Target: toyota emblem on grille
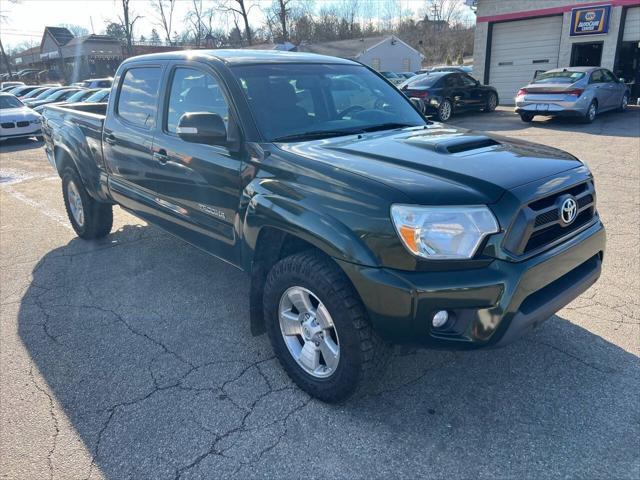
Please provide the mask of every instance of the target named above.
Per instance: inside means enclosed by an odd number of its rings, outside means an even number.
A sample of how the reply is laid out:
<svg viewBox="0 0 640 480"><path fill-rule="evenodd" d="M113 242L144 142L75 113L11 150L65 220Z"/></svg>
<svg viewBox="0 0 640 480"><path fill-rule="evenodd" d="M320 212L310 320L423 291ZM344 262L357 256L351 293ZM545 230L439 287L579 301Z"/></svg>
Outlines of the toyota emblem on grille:
<svg viewBox="0 0 640 480"><path fill-rule="evenodd" d="M573 197L569 197L564 200L561 205L560 212L560 217L562 224L567 225L571 224L575 219L577 215L577 205L576 201Z"/></svg>

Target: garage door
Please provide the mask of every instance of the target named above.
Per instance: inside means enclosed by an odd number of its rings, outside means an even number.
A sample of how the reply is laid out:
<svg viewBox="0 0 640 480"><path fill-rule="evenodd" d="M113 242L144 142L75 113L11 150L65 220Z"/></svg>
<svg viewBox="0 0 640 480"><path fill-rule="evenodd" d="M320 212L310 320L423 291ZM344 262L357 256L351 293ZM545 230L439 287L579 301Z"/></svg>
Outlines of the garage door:
<svg viewBox="0 0 640 480"><path fill-rule="evenodd" d="M627 10L626 16L626 20L624 30L623 41L627 42L636 41L640 41L640 7L634 7Z"/></svg>
<svg viewBox="0 0 640 480"><path fill-rule="evenodd" d="M545 70L557 68L558 57L562 30L562 16L554 16L541 18L499 23L493 25L489 81L498 91L501 104L513 104L518 89L527 84L533 79L536 70Z"/></svg>

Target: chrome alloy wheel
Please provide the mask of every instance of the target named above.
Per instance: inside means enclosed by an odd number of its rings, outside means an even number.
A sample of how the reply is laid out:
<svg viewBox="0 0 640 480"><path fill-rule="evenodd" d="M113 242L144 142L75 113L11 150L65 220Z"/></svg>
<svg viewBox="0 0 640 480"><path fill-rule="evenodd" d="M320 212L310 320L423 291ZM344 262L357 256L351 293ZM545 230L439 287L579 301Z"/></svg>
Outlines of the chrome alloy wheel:
<svg viewBox="0 0 640 480"><path fill-rule="evenodd" d="M496 95L492 94L490 94L488 104L488 109L491 111L495 110L497 106L497 99Z"/></svg>
<svg viewBox="0 0 640 480"><path fill-rule="evenodd" d="M597 112L597 107L595 103L592 103L589 107L588 113L588 117L590 121L593 121L595 119Z"/></svg>
<svg viewBox="0 0 640 480"><path fill-rule="evenodd" d="M73 181L69 181L67 188L67 196L69 204L70 209L73 217L78 226L82 227L84 224L84 211L81 197L77 188L77 187Z"/></svg>
<svg viewBox="0 0 640 480"><path fill-rule="evenodd" d="M439 110L439 116L441 120L442 121L446 121L450 118L452 109L451 105L449 101L445 101L440 105Z"/></svg>
<svg viewBox="0 0 640 480"><path fill-rule="evenodd" d="M289 288L282 294L279 304L278 313L280 328L284 341L291 355L305 372L316 378L328 378L335 372L339 364L340 354L338 335L331 316L326 308L314 293L304 287L294 286Z"/></svg>

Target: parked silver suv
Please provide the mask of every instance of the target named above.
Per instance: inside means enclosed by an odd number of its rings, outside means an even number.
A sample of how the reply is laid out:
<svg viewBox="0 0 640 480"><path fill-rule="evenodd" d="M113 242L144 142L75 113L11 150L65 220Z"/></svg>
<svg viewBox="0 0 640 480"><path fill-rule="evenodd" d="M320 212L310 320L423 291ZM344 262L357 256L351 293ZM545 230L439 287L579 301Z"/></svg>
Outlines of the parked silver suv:
<svg viewBox="0 0 640 480"><path fill-rule="evenodd" d="M615 77L609 70L599 67L573 67L550 70L539 75L533 82L519 90L515 99L516 105L515 112L519 114L524 122L531 122L535 115L577 117L588 123L592 122L598 113L615 109L623 111L627 108L629 97L629 91L626 85Z"/></svg>

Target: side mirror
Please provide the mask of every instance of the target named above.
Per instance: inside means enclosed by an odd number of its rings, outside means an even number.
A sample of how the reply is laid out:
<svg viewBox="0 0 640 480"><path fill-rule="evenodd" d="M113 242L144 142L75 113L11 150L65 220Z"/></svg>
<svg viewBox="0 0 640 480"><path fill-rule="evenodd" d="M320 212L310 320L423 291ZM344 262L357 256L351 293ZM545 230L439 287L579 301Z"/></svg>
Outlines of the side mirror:
<svg viewBox="0 0 640 480"><path fill-rule="evenodd" d="M421 112L424 113L424 105L422 99L415 97L410 97L409 99L414 106Z"/></svg>
<svg viewBox="0 0 640 480"><path fill-rule="evenodd" d="M205 112L184 113L180 118L176 132L181 139L187 142L214 145L227 145L227 131L222 117L218 114Z"/></svg>

